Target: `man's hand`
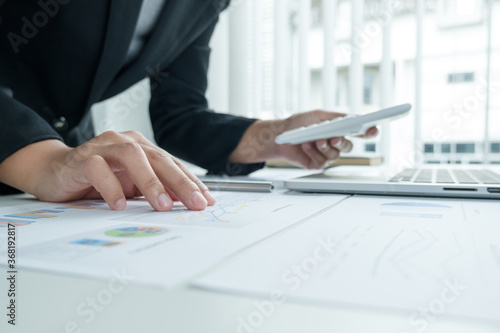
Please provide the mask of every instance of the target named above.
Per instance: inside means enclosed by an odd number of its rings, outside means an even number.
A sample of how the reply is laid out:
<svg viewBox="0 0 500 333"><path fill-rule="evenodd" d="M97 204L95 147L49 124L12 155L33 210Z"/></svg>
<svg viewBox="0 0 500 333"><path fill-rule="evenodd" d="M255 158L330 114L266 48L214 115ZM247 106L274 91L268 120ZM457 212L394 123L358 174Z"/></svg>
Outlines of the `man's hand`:
<svg viewBox="0 0 500 333"><path fill-rule="evenodd" d="M325 167L339 158L341 153L351 151L353 146L352 142L342 137L338 137L320 140L304 143L300 145L279 145L274 142L276 136L286 131L300 127L322 122L344 116L346 114L317 110L294 115L286 119L281 120L263 121L257 121L248 128L236 149L231 156L231 161L239 163L252 163L261 162L271 159L283 159L288 161L295 165L308 169L319 169ZM376 136L378 133L377 127L372 127L362 137L367 138Z"/></svg>
<svg viewBox="0 0 500 333"><path fill-rule="evenodd" d="M144 196L156 211L167 211L172 209L174 201L179 200L192 210L202 210L216 202L207 187L174 157L150 142L139 133L133 131L121 133L107 132L76 148L70 148L57 140L46 140L27 146L12 155L0 164L0 181L34 195L44 201L61 202L79 199L103 198L113 210L123 210L126 206L126 197Z"/></svg>

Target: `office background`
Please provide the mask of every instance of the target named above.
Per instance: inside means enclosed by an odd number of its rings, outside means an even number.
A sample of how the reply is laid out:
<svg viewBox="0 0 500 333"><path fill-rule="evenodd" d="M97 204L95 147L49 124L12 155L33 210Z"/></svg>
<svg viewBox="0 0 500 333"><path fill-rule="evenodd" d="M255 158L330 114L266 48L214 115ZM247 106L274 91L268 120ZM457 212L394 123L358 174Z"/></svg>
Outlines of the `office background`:
<svg viewBox="0 0 500 333"><path fill-rule="evenodd" d="M500 163L500 130L496 124L500 123L500 4L498 0L233 0L231 6L223 13L213 38L208 95L212 107L215 111L268 119L285 117L297 112L321 108L345 112L364 113L395 104L409 102L414 105L413 116L401 121L395 126L384 126L382 135L371 141L358 141L353 155L383 155L389 164L403 166L421 163L461 163L465 164ZM118 96L93 108L95 126L98 133L108 130L139 130L152 140L152 132L147 113L149 82L144 81Z"/></svg>

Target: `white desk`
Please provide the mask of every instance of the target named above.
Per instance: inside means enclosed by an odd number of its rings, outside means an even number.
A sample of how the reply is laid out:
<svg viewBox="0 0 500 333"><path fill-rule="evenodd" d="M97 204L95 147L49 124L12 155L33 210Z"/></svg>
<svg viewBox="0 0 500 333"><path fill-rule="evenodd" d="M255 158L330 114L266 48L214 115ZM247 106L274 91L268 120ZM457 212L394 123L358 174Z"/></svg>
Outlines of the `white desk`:
<svg viewBox="0 0 500 333"><path fill-rule="evenodd" d="M122 291L114 295L107 305L95 311L96 316L87 323L82 316L77 315L76 311L80 304L87 302L104 289L109 288L107 282L33 271L20 270L18 277L17 326L7 325L4 304L0 324L0 332L45 332L49 333L72 332L177 332L302 332L416 332L415 328L409 325L409 313L404 311L398 312L390 312L371 307L335 306L323 306L293 303L280 304L260 327L238 330L238 318L246 316L255 309L254 303L258 298L228 295L191 288L186 283L170 290L161 290L130 285L125 286ZM447 317L443 315L429 325L424 332L500 332L500 326L490 323L453 317ZM7 196L0 199L0 206L8 206L27 202L22 196ZM3 273L0 282L0 291L3 299L7 287Z"/></svg>

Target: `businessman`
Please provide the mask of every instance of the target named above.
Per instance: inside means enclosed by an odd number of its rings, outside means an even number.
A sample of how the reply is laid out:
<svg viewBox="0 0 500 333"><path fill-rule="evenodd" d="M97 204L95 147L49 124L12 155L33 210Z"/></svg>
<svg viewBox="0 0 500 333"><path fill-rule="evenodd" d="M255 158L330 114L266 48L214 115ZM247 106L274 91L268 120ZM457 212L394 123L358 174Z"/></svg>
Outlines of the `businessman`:
<svg viewBox="0 0 500 333"><path fill-rule="evenodd" d="M294 146L274 144L274 137L287 130L336 117L340 114L321 111L304 112L283 120L263 121L215 113L209 108L205 96L210 49L209 42L221 11L229 5L227 0L0 0L0 192L7 193L15 189L35 195L39 200L58 202L86 198L103 198L112 209L120 210L126 207L126 197L143 195L156 211L169 211L173 206L173 201L180 200L190 209L201 210L216 202L206 187L179 162L178 157L207 169L210 173L247 174L262 167L264 162L271 158L283 159L305 168L320 168L352 148L352 143L344 138L333 138ZM108 99L146 77L151 81L150 115L158 147L136 132L107 132L95 138L89 110L93 104ZM377 135L376 127L366 133L367 137Z"/></svg>

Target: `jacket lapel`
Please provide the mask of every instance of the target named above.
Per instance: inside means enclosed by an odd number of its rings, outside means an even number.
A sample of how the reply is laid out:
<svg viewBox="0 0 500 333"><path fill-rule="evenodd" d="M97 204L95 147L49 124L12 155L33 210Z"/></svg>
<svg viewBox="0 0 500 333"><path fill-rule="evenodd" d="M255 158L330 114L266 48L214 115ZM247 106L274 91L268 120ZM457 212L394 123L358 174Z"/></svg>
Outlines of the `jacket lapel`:
<svg viewBox="0 0 500 333"><path fill-rule="evenodd" d="M109 0L109 6L108 22L107 26L102 53L92 85L88 101L87 109L102 96L103 93L124 65L127 53L137 22L140 10L142 4L142 0L127 1L119 0Z"/></svg>
<svg viewBox="0 0 500 333"><path fill-rule="evenodd" d="M212 1L202 0L166 0L166 4L154 29L153 33L141 52L138 58L132 65L117 76L114 83L106 93L106 98L116 94L125 89L130 85L147 76L158 72L162 66L168 65L174 59L190 44L199 36L209 24L213 22L213 18L218 14L221 8L214 4ZM221 0L215 1L217 5Z"/></svg>

